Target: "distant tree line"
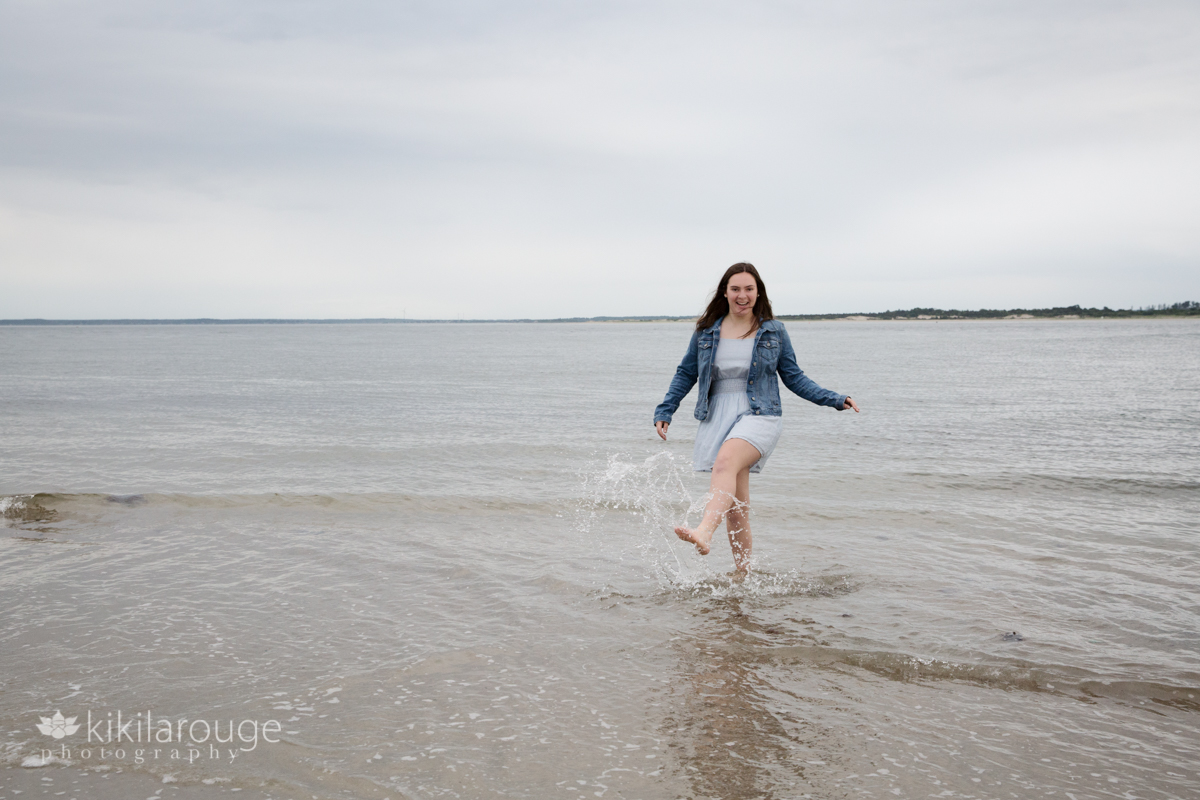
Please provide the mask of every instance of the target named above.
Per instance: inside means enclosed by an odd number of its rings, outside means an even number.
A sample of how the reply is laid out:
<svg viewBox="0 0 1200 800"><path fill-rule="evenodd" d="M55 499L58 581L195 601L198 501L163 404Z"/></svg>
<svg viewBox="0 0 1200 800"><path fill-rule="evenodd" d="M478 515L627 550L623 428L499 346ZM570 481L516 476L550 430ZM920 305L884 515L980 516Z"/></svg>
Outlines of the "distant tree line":
<svg viewBox="0 0 1200 800"><path fill-rule="evenodd" d="M1036 309L987 309L971 310L924 308L850 314L780 315L780 319L843 319L849 317L889 320L920 319L991 319L1020 318L1111 318L1200 316L1200 302L1185 301L1172 304L1161 304L1129 309L1085 308L1078 305Z"/></svg>
<svg viewBox="0 0 1200 800"><path fill-rule="evenodd" d="M1163 311L1172 312L1196 313L1200 308L1200 303L1193 301L1184 301L1184 302L1172 304L1163 304L1146 306L1137 310L1141 312L1159 312Z"/></svg>

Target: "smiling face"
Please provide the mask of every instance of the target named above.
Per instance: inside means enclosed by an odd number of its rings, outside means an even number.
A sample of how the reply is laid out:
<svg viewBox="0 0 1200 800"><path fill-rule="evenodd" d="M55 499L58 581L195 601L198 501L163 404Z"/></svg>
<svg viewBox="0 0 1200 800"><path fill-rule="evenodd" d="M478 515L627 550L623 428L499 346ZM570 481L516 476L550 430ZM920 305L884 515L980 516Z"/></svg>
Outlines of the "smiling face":
<svg viewBox="0 0 1200 800"><path fill-rule="evenodd" d="M752 318L754 308L758 298L758 288L757 283L753 275L743 272L731 276L726 286L725 296L729 304L729 313L740 319Z"/></svg>

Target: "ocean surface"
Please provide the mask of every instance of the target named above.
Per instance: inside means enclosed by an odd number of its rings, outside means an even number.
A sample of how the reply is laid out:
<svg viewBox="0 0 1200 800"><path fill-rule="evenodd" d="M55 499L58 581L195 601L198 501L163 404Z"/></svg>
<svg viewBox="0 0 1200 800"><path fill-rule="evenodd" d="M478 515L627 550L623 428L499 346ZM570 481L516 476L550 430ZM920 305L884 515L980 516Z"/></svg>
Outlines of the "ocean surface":
<svg viewBox="0 0 1200 800"><path fill-rule="evenodd" d="M750 484L756 572L739 583L722 532L706 558L672 536L673 524L698 520L709 476L690 472L693 394L661 443L651 421L691 333L686 323L0 327L0 797L479 798L1200 798L1200 321L1058 321L789 323L800 364L820 385L854 395L864 413L837 412L784 396L784 435L767 468Z"/></svg>

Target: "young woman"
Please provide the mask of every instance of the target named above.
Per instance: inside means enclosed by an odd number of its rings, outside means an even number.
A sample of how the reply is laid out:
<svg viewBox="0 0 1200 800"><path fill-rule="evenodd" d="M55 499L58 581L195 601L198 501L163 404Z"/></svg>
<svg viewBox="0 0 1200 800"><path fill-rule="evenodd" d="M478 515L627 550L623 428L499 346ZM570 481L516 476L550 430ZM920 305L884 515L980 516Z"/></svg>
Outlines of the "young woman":
<svg viewBox="0 0 1200 800"><path fill-rule="evenodd" d="M711 472L710 498L698 528L675 527L678 537L694 544L701 555L707 555L715 532L724 517L737 571L748 572L752 546L748 510L750 473L759 472L774 448L782 431L781 406L777 375L793 393L815 404L859 411L852 398L821 388L800 370L785 326L774 319L765 287L754 265L739 262L726 270L704 314L698 320L687 351L654 418L657 432L665 440L675 410L694 385L700 384L695 416L700 422L694 447L693 470Z"/></svg>

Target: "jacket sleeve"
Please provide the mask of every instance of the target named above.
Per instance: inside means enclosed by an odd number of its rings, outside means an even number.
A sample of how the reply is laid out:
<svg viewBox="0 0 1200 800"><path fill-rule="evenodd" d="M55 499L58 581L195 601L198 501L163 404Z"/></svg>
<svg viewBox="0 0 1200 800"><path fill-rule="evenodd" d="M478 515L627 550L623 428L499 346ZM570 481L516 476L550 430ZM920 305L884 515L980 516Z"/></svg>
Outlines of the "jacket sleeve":
<svg viewBox="0 0 1200 800"><path fill-rule="evenodd" d="M807 376L798 366L790 339L785 327L780 325L782 348L777 368L779 376L786 387L798 396L815 404L832 407L838 410L844 410L847 396L822 388Z"/></svg>
<svg viewBox="0 0 1200 800"><path fill-rule="evenodd" d="M699 331L695 331L692 336L686 353L678 367L662 403L655 408L654 422L660 421L671 422L673 415L683 399L697 382L698 376L698 367L697 346Z"/></svg>

